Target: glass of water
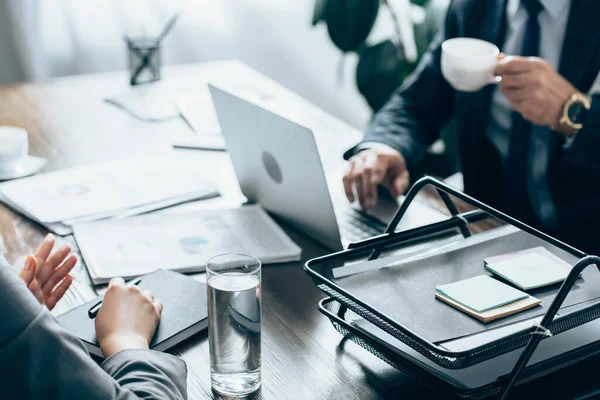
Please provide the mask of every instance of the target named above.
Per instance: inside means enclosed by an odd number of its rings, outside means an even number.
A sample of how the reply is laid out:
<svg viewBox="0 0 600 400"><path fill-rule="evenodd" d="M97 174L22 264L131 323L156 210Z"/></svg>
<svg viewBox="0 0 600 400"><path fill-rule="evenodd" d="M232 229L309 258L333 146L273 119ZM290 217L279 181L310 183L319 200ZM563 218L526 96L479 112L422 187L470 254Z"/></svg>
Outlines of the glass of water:
<svg viewBox="0 0 600 400"><path fill-rule="evenodd" d="M211 258L206 265L206 276L208 295L209 339L212 389L227 396L241 396L249 394L257 390L261 384L261 262L254 257L242 254L225 254Z"/></svg>

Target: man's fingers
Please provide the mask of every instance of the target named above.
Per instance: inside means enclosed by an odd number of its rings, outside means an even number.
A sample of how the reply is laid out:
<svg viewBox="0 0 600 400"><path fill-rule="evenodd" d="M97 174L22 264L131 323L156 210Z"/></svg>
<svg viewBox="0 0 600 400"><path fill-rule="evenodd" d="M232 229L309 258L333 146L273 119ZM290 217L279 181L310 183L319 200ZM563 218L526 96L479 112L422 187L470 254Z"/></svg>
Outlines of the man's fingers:
<svg viewBox="0 0 600 400"><path fill-rule="evenodd" d="M116 277L111 279L108 286L109 288L113 286L125 286L125 282L123 278L121 277Z"/></svg>
<svg viewBox="0 0 600 400"><path fill-rule="evenodd" d="M361 181L361 192L359 195L361 205L363 209L367 209L371 207L372 186L371 181L372 170L363 164L362 176Z"/></svg>
<svg viewBox="0 0 600 400"><path fill-rule="evenodd" d="M70 272L77 263L77 257L73 254L67 258L59 268L55 269L50 277L46 282L42 284L42 290L45 294L49 294L57 284L65 278Z"/></svg>
<svg viewBox="0 0 600 400"><path fill-rule="evenodd" d="M378 196L377 189L380 184L384 184L387 188L391 190L394 177L396 171L400 171L405 168L405 163L400 153L393 149L386 147L380 150L369 149L363 151L351 159L351 165L348 171L344 177L344 186L348 199L352 201L358 198L360 204L363 209L368 209L374 207L378 201Z"/></svg>
<svg viewBox="0 0 600 400"><path fill-rule="evenodd" d="M506 56L499 61L496 67L495 74L498 75L503 76L507 74L514 74L526 72L530 71L535 68L536 63L532 62L533 58L532 57L510 56Z"/></svg>
<svg viewBox="0 0 600 400"><path fill-rule="evenodd" d="M47 259L51 252L53 248L55 243L55 239L54 235L50 234L48 234L44 239L42 243L39 247L35 253L35 257L43 261Z"/></svg>
<svg viewBox="0 0 600 400"><path fill-rule="evenodd" d="M47 308L50 310L52 310L58 302L65 294L71 285L73 280L72 275L67 275L54 289L46 299L45 303Z"/></svg>
<svg viewBox="0 0 600 400"><path fill-rule="evenodd" d="M353 203L355 200L353 189L354 182L353 177L354 161L351 159L348 164L348 168L343 178L344 189L346 196L350 203Z"/></svg>
<svg viewBox="0 0 600 400"><path fill-rule="evenodd" d="M363 181L363 185L364 207L362 208L369 209L375 207L377 204L378 199L377 188L378 185L372 183L371 176L365 176Z"/></svg>
<svg viewBox="0 0 600 400"><path fill-rule="evenodd" d="M365 198L364 200L363 181L363 177L362 173L356 173L355 171L354 178L354 183L356 191L356 195L358 198L360 204L364 209L364 204Z"/></svg>
<svg viewBox="0 0 600 400"><path fill-rule="evenodd" d="M35 258L36 257L29 255L25 261L23 269L19 272L19 276L25 283L29 287L35 277L36 274L37 262Z"/></svg>
<svg viewBox="0 0 600 400"><path fill-rule="evenodd" d="M377 187L382 181L385 168L375 153L372 153L367 156L363 165L363 178L362 183L365 208L371 208L375 206L378 200L377 195Z"/></svg>
<svg viewBox="0 0 600 400"><path fill-rule="evenodd" d="M391 192L392 196L396 198L400 196L405 192L408 187L409 183L409 174L405 171L397 176L393 181L391 187Z"/></svg>
<svg viewBox="0 0 600 400"><path fill-rule="evenodd" d="M384 180L387 169L387 163L384 163L380 161L376 161L375 165L373 167L373 172L371 176L371 183L375 185L380 185L383 181Z"/></svg>
<svg viewBox="0 0 600 400"><path fill-rule="evenodd" d="M363 174L362 183L362 199L361 204L364 209L369 209L373 207L377 204L377 185L373 184L371 179L372 173L370 170L365 170Z"/></svg>
<svg viewBox="0 0 600 400"><path fill-rule="evenodd" d="M519 89L533 86L539 83L537 80L540 78L532 71L524 73L516 74L505 74L499 84L501 89Z"/></svg>
<svg viewBox="0 0 600 400"><path fill-rule="evenodd" d="M352 178L354 185L355 193L355 197L358 197L359 202L361 207L365 207L364 203L365 201L363 184L364 186L364 177L363 173L364 161L364 151L360 157L356 157L353 161L353 169Z"/></svg>

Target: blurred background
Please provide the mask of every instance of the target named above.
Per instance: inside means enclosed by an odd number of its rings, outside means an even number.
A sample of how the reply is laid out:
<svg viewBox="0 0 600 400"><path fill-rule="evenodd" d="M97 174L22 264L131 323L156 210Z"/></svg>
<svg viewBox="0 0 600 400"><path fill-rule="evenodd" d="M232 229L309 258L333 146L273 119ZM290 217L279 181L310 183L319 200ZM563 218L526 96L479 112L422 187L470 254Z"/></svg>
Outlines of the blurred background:
<svg viewBox="0 0 600 400"><path fill-rule="evenodd" d="M441 27L449 0L391 0L387 1L347 0L146 0L0 0L0 84L27 81L43 81L62 76L107 72L127 69L127 56L123 36L157 35L174 12L182 15L161 46L163 66L224 59L239 59L351 125L364 130L375 111L411 71L435 34ZM383 68L385 74L394 73L393 82L380 81L387 89L368 94L371 98L366 98L357 85L357 65L365 50L387 40L394 44L398 57L391 70L385 71L389 58L384 49L378 49L361 68L368 73ZM340 49L339 29L346 35L355 36L344 49ZM434 154L448 153L449 139L433 148ZM439 169L434 161L430 169L444 176L454 161ZM370 76L362 92L375 87ZM337 42L332 40L332 29L338 29ZM369 23L370 15L355 4L370 10L373 21ZM358 30L367 34L363 40ZM352 40L361 42L355 47Z"/></svg>

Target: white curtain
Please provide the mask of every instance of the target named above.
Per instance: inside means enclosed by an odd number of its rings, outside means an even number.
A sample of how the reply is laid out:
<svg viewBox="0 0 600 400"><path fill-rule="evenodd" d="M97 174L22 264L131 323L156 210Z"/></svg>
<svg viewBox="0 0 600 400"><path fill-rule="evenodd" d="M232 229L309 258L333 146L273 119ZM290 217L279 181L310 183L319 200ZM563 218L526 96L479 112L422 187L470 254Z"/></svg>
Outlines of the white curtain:
<svg viewBox="0 0 600 400"><path fill-rule="evenodd" d="M0 0L0 83L30 80L45 80L60 76L127 69L126 50L121 35L157 34L171 15L181 11L181 17L168 37L164 40L162 50L163 64L178 64L232 58L240 59L256 69L356 127L363 128L370 118L370 110L356 89L354 77L357 60L355 55L348 56L344 64L344 79L341 85L337 83L337 70L341 55L331 42L323 25L311 27L313 0ZM390 18L383 10L373 33L378 37L391 35L393 31ZM396 0L401 4L409 0Z"/></svg>
<svg viewBox="0 0 600 400"><path fill-rule="evenodd" d="M46 64L41 50L40 13L39 1L31 0L0 0L0 83L27 80L34 78L43 79L47 77Z"/></svg>

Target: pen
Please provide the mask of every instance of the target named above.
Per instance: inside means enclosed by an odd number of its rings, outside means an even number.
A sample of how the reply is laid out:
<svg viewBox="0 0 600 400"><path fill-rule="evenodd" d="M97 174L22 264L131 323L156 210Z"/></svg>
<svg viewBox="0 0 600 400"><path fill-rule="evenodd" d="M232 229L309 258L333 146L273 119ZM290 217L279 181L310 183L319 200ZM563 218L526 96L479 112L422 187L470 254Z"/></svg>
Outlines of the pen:
<svg viewBox="0 0 600 400"><path fill-rule="evenodd" d="M163 29L163 30L159 36L158 39L159 42L163 40L167 35L172 28L179 17L179 13L175 13L170 19L167 23Z"/></svg>
<svg viewBox="0 0 600 400"><path fill-rule="evenodd" d="M193 144L173 143L172 146L175 149L197 150L213 151L222 152L226 151L226 149L221 147L217 147L205 146Z"/></svg>
<svg viewBox="0 0 600 400"><path fill-rule="evenodd" d="M94 319L97 315L98 312L101 307L103 300L101 300L94 304L88 311L88 315L90 319ZM130 286L136 285L137 286L141 282L141 278L139 278L127 284Z"/></svg>

